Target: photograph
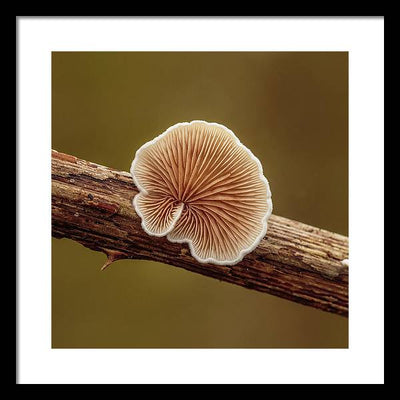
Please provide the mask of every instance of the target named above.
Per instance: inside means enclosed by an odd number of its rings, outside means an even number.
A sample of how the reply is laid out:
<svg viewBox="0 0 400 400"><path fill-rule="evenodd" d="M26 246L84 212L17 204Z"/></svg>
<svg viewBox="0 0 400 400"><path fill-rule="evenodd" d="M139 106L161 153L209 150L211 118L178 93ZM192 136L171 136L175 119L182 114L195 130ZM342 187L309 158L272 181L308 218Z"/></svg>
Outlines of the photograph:
<svg viewBox="0 0 400 400"><path fill-rule="evenodd" d="M97 348L238 349L348 349L349 189L349 99L348 83L349 53L343 51L51 51L51 345L53 349Z"/></svg>
<svg viewBox="0 0 400 400"><path fill-rule="evenodd" d="M296 385L385 384L384 239L384 16L61 16L16 15L15 22L17 170L16 354L15 385Z"/></svg>

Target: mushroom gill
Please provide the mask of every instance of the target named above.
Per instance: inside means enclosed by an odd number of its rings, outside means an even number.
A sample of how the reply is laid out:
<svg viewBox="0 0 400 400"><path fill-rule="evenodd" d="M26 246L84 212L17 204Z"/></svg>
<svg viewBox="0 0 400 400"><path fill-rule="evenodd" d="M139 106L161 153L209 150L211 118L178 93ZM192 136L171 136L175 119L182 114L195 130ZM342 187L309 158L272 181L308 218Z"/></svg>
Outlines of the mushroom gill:
<svg viewBox="0 0 400 400"><path fill-rule="evenodd" d="M260 162L237 138L229 129L220 124L201 121L193 121L189 123L178 123L153 140L145 144L137 151L131 167L132 177L139 190L133 201L134 208L142 220L142 227L149 235L166 236L172 242L188 243L193 257L199 262L229 265L235 264L256 247L266 233L268 219L272 211L271 195L268 182L264 176Z"/></svg>

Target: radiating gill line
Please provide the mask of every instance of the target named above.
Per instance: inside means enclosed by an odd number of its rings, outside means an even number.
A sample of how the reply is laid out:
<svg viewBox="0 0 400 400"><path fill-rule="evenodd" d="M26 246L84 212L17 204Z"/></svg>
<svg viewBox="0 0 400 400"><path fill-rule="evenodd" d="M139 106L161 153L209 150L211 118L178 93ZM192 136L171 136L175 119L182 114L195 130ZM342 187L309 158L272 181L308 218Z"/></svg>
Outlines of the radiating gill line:
<svg viewBox="0 0 400 400"><path fill-rule="evenodd" d="M173 184L173 182L171 182L170 169L166 168L160 159L159 160L156 153L155 155L153 150L151 153L147 154L145 161L146 168L149 168L151 172L157 175L162 175L166 184L173 195L177 194ZM143 181L145 181L148 174L149 174L148 170L147 172L142 171L144 176ZM146 189L146 185L145 182L142 186ZM139 182L140 180L140 172L139 175Z"/></svg>
<svg viewBox="0 0 400 400"><path fill-rule="evenodd" d="M202 165L203 169L201 173L200 173L195 181L191 186L191 190L190 190L189 194L186 195L185 200L188 201L196 190L201 187L206 179L210 177L210 175L217 169L216 165L211 171L207 169L207 168L211 162L215 163L216 161L211 157L209 157L209 158L206 165L204 166ZM222 157L222 154L224 150L228 145L229 144L225 143L223 149L217 157L217 161ZM215 175L214 174L214 178L218 177L222 172L221 170L220 173ZM204 164L205 159L202 163ZM234 151L232 150L227 150L230 151Z"/></svg>

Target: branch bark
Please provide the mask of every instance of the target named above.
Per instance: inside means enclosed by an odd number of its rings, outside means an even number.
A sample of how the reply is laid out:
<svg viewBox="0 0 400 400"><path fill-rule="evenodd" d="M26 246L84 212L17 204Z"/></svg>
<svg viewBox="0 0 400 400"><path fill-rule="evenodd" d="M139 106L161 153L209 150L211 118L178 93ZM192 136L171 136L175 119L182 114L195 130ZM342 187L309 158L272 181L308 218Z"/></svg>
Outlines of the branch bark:
<svg viewBox="0 0 400 400"><path fill-rule="evenodd" d="M153 237L146 234L141 227L141 222L132 205L132 200L137 191L130 174L99 165L53 150L52 155L52 235L57 238L68 238L76 241L93 250L104 252L108 257L103 269L118 259L144 259L162 262L171 265L247 288L253 289L344 316L348 316L348 267L342 261L348 258L348 238L344 236L274 215L270 217L267 234L257 248L236 265L228 266L198 263L190 254L187 244L170 243L166 238Z"/></svg>

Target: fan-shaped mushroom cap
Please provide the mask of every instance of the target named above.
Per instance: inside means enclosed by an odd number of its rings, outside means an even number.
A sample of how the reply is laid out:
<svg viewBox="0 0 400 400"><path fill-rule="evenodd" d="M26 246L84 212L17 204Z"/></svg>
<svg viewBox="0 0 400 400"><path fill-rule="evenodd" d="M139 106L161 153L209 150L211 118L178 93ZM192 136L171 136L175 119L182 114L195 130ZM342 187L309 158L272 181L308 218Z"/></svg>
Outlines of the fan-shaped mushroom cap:
<svg viewBox="0 0 400 400"><path fill-rule="evenodd" d="M220 124L201 121L193 121L189 123L179 123L171 127L153 140L145 144L137 151L131 167L131 173L134 181L139 190L133 201L136 212L141 217L143 229L150 235L165 236L172 242L188 242L193 257L199 262L229 265L237 263L257 246L266 233L268 219L272 211L271 193L260 162L237 138L232 131Z"/></svg>

